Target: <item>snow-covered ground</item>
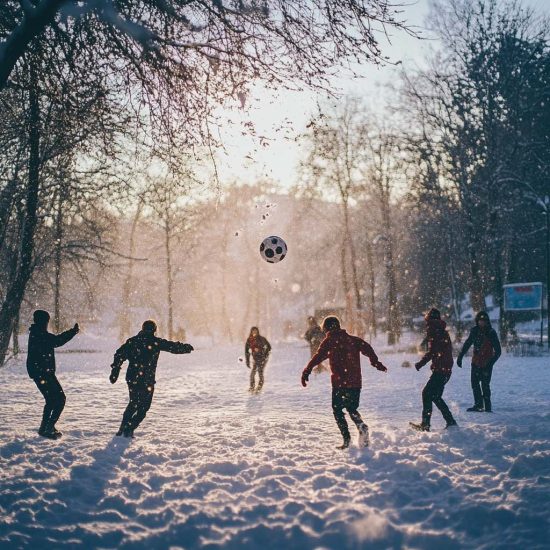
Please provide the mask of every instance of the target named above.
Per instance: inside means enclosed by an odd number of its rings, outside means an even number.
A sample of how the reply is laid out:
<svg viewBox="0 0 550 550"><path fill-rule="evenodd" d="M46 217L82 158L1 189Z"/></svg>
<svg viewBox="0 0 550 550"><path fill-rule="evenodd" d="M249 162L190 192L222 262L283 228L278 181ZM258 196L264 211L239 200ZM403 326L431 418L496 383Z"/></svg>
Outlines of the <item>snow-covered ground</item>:
<svg viewBox="0 0 550 550"><path fill-rule="evenodd" d="M464 411L471 403L468 368L456 369L445 395L461 428L445 431L439 413L435 410L432 434L409 431L408 420L420 420L420 391L430 372L401 368L404 359L414 363L416 355L380 354L390 370L386 375L365 365L361 410L371 429L371 448L336 451L341 439L331 414L328 374L312 376L309 388L301 388L298 377L307 359L307 349L300 343L275 345L264 392L256 397L246 393L248 370L238 359L241 347L200 349L188 356L161 355L154 405L133 441L114 437L128 395L123 379L113 386L108 382L110 353L58 353L58 374L69 400L59 425L66 435L59 441L42 440L36 433L43 401L20 361L0 371L0 548L38 547L163 548L470 548L548 548L550 487L550 359L503 357L494 369L494 414L471 414ZM83 349L77 338L70 345L74 350Z"/></svg>

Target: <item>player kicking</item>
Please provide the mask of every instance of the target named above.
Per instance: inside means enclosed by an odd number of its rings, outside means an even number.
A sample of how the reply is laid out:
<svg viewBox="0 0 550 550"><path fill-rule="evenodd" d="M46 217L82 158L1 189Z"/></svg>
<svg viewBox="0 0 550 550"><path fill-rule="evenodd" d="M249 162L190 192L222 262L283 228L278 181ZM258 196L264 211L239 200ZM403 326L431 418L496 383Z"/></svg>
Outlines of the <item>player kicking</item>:
<svg viewBox="0 0 550 550"><path fill-rule="evenodd" d="M325 319L322 327L326 335L319 348L303 371L301 381L303 386L306 387L312 369L328 358L331 371L332 395L332 407L334 416L343 437L343 444L337 449L347 449L350 444L350 434L343 410L346 409L359 432L359 446L369 446L368 428L358 411L362 382L360 354L367 356L374 368L385 373L388 369L380 362L372 347L359 337L351 335L341 328L339 319L331 316Z"/></svg>
<svg viewBox="0 0 550 550"><path fill-rule="evenodd" d="M157 328L156 323L150 319L143 323L141 331L135 336L129 339L116 351L109 380L113 385L117 380L123 363L127 360L129 364L126 374L126 379L129 391L129 403L124 413L120 428L116 436L133 437L134 430L139 426L145 417L151 405L154 393L157 364L160 352L164 351L175 354L183 354L190 353L194 348L189 344L171 341L159 338L155 335Z"/></svg>

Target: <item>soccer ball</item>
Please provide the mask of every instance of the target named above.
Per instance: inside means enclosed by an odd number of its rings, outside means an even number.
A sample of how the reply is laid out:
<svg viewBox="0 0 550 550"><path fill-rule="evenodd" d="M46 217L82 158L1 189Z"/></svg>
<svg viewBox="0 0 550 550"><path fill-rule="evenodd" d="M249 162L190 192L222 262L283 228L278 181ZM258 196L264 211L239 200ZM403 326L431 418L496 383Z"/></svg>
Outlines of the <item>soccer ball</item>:
<svg viewBox="0 0 550 550"><path fill-rule="evenodd" d="M287 246L284 240L277 236L270 236L263 240L260 246L260 253L263 259L269 263L276 263L284 259L286 255L287 251Z"/></svg>

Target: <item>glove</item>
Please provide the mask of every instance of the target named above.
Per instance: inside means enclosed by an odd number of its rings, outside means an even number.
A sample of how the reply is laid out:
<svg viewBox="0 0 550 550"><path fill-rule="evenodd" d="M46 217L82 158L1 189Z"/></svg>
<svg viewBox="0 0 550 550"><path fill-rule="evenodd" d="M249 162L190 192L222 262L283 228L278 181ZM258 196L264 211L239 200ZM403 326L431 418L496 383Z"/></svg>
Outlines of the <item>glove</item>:
<svg viewBox="0 0 550 550"><path fill-rule="evenodd" d="M79 324L77 323L76 322L73 328L73 332L74 330L75 334L79 332L80 328L79 330Z"/></svg>
<svg viewBox="0 0 550 550"><path fill-rule="evenodd" d="M305 371L302 373L301 382L301 383L303 387L307 387L307 383L309 379L309 373Z"/></svg>
<svg viewBox="0 0 550 550"><path fill-rule="evenodd" d="M462 361L463 357L461 356L460 355L457 359L457 366L460 368L462 368Z"/></svg>
<svg viewBox="0 0 550 550"><path fill-rule="evenodd" d="M418 372L422 367L422 366L418 361L416 364L415 362L415 367Z"/></svg>
<svg viewBox="0 0 550 550"><path fill-rule="evenodd" d="M382 362L378 362L374 365L377 370L383 372L387 372L388 368L381 363Z"/></svg>
<svg viewBox="0 0 550 550"><path fill-rule="evenodd" d="M195 350L191 344L183 344L182 349L184 354L185 353L190 353Z"/></svg>
<svg viewBox="0 0 550 550"><path fill-rule="evenodd" d="M120 367L116 367L112 366L111 375L110 373L109 379L111 383L112 384L116 383L117 380L120 372Z"/></svg>

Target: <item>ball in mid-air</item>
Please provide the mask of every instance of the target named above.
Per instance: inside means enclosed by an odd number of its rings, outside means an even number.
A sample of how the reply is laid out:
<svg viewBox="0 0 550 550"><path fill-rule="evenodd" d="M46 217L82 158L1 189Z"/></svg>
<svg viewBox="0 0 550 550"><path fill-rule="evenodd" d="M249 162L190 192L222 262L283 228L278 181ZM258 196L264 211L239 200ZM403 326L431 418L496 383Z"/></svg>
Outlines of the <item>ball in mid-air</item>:
<svg viewBox="0 0 550 550"><path fill-rule="evenodd" d="M277 263L284 259L287 253L287 246L284 240L277 236L271 236L264 239L260 246L260 254L264 260L270 263Z"/></svg>

